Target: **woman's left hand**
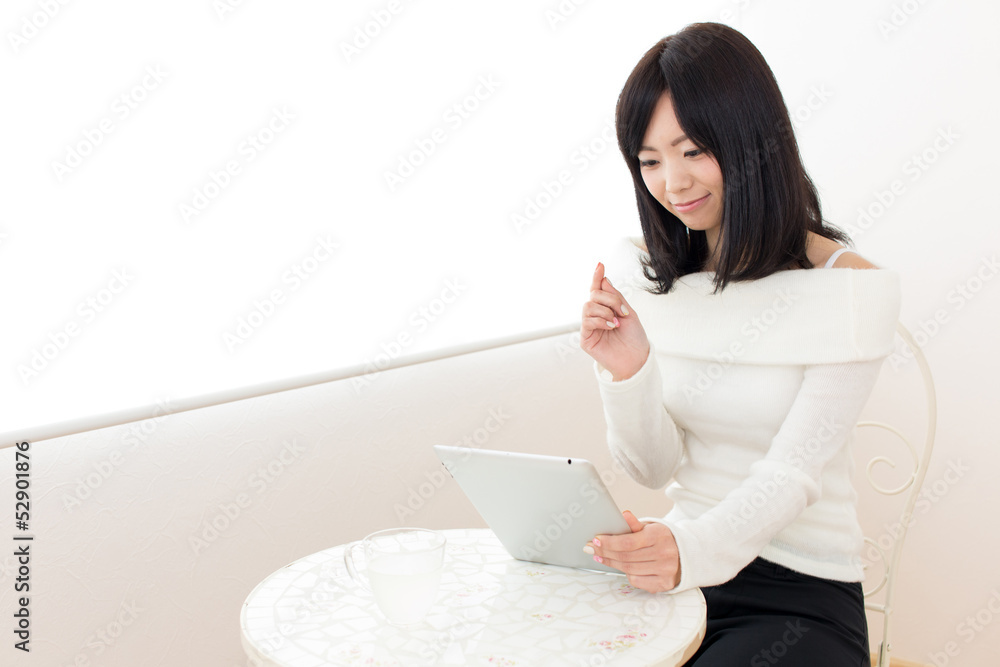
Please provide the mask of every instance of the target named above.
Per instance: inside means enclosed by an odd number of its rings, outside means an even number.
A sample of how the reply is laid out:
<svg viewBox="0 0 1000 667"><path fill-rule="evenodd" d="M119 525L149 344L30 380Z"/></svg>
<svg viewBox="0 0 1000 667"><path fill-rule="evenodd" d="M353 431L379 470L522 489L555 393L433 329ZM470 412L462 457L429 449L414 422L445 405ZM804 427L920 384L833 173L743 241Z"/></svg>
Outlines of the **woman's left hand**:
<svg viewBox="0 0 1000 667"><path fill-rule="evenodd" d="M622 512L632 532L618 535L598 535L583 549L588 552L592 549L597 561L626 573L630 584L635 587L653 593L669 591L680 582L680 566L678 550L673 534L666 525L656 522L640 522L629 510Z"/></svg>

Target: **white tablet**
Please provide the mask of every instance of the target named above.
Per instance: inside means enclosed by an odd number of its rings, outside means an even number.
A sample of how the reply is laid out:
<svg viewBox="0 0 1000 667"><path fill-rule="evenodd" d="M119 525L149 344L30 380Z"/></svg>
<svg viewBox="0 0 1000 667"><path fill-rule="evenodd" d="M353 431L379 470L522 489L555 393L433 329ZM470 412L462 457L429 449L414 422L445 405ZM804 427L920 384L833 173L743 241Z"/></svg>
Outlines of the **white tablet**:
<svg viewBox="0 0 1000 667"><path fill-rule="evenodd" d="M433 447L445 466L506 549L516 559L625 575L621 571L596 562L581 549L596 535L629 533L630 529L593 465L588 460L462 447L438 445Z"/></svg>

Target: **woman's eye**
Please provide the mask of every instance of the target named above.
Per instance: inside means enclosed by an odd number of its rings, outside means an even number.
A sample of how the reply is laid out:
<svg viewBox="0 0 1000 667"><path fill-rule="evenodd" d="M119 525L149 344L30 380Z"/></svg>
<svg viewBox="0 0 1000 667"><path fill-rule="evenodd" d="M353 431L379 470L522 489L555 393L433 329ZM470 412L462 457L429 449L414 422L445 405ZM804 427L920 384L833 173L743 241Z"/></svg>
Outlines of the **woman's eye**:
<svg viewBox="0 0 1000 667"><path fill-rule="evenodd" d="M701 149L693 149L695 150L688 151L684 153L684 157L697 157L701 155L704 151ZM655 160L650 160L642 161L640 160L639 164L641 168L655 165L658 162Z"/></svg>

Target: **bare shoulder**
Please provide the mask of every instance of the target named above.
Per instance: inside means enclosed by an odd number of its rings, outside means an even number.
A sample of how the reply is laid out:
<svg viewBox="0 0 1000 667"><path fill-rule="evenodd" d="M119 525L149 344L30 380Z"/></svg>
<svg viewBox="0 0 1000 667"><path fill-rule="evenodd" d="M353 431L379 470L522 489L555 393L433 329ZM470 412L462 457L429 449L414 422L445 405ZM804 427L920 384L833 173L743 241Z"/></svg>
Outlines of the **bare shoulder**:
<svg viewBox="0 0 1000 667"><path fill-rule="evenodd" d="M807 255L815 268L823 268L831 256L836 252L845 247L836 241L810 232L807 244ZM880 268L852 250L848 249L837 257L831 268L874 269Z"/></svg>
<svg viewBox="0 0 1000 667"><path fill-rule="evenodd" d="M873 264L863 257L852 251L847 251L839 256L835 261L831 268L873 269L879 269L879 267Z"/></svg>

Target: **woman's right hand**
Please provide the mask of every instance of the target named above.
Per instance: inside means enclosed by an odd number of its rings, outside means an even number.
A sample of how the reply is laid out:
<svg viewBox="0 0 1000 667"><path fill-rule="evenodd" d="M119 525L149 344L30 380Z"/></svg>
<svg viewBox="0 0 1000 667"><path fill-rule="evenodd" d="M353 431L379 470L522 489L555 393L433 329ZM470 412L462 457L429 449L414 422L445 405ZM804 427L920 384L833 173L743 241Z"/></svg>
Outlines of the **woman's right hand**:
<svg viewBox="0 0 1000 667"><path fill-rule="evenodd" d="M650 349L648 339L637 315L622 295L608 280L602 263L598 263L592 280L590 300L583 306L580 347L612 374L613 381L622 381L634 375L645 363Z"/></svg>

